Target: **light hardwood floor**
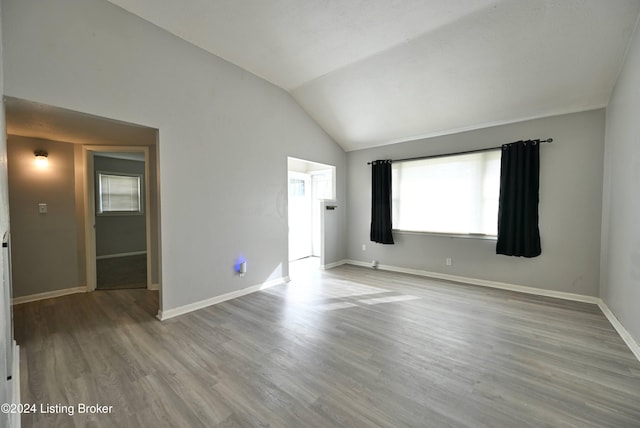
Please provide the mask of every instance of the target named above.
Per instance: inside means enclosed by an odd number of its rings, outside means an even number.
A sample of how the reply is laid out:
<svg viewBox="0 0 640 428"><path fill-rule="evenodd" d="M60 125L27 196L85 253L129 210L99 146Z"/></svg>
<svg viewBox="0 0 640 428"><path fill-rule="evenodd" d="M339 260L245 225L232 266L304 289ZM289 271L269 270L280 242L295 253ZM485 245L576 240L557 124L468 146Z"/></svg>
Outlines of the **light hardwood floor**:
<svg viewBox="0 0 640 428"><path fill-rule="evenodd" d="M112 405L112 413L104 415L35 414L22 416L23 427L89 426L94 427L466 427L640 427L640 364L596 306L349 266L343 266L332 270L294 277L292 282L162 322L156 320L157 292L145 290L96 291L15 306L16 337L21 349L21 385L23 403L77 405L81 403Z"/></svg>

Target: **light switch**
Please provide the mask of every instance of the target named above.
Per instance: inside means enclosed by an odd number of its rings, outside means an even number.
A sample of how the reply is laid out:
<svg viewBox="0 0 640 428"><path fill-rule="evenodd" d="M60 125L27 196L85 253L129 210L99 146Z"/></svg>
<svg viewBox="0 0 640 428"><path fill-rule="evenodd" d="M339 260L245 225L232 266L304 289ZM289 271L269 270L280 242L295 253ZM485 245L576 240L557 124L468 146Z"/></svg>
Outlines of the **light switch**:
<svg viewBox="0 0 640 428"><path fill-rule="evenodd" d="M45 214L48 212L48 208L46 203L39 203L38 206L38 212L41 214Z"/></svg>

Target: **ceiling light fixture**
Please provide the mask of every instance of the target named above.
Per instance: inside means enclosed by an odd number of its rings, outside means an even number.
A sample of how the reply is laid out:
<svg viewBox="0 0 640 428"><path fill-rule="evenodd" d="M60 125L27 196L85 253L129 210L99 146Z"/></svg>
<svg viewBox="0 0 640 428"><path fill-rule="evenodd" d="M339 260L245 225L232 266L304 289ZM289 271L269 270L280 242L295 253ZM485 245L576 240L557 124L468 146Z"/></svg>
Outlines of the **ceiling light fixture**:
<svg viewBox="0 0 640 428"><path fill-rule="evenodd" d="M42 168L47 167L48 165L48 154L46 151L42 150L37 150L34 152L35 156L35 163L37 167Z"/></svg>

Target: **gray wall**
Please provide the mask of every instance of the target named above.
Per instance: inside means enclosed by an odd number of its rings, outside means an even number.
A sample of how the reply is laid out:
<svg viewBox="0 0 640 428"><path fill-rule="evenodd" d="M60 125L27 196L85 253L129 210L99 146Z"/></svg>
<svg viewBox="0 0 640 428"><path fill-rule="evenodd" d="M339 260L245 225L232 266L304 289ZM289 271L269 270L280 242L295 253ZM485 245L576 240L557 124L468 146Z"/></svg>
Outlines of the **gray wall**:
<svg viewBox="0 0 640 428"><path fill-rule="evenodd" d="M368 262L374 259L385 265L428 271L592 296L598 296L602 181L602 165L605 116L604 110L592 111L529 121L348 153L348 258ZM397 245L387 246L369 242L370 214L370 167L366 162L377 159L396 159L498 146L505 143L524 139L554 137L555 143L541 146L540 223L542 246L542 256L531 259L495 255L495 241L432 236L416 234L393 234ZM453 266L445 266L447 256L453 259ZM362 243L367 245L366 252L361 250Z"/></svg>
<svg viewBox="0 0 640 428"><path fill-rule="evenodd" d="M14 297L17 297L85 285L84 278L79 278L77 228L75 205L74 149L72 144L23 137L9 136L8 145L9 198L12 239L13 285ZM34 164L34 151L39 149L46 150L49 154L49 166L45 169L38 169ZM48 203L48 214L38 214L38 203Z"/></svg>
<svg viewBox="0 0 640 428"><path fill-rule="evenodd" d="M341 242L340 230L339 226L340 210L344 210L344 207L338 206L333 210L327 210L326 206L336 206L335 202L323 201L320 206L321 220L323 222L324 242L324 260L322 260L324 266L343 260L339 256L341 252L340 246Z"/></svg>
<svg viewBox="0 0 640 428"><path fill-rule="evenodd" d="M340 207L346 204L346 154L284 91L259 78L200 49L103 0L4 0L3 30L5 38L5 94L96 115L144 125L159 129L159 157L162 253L162 309L167 310L288 275L287 248L287 155L337 166L337 195ZM234 274L233 264L241 254L248 260L249 270L242 279ZM346 217L341 209L341 236L346 232ZM343 243L339 258L346 257Z"/></svg>
<svg viewBox="0 0 640 428"><path fill-rule="evenodd" d="M96 215L96 256L115 255L117 254L146 251L146 220L145 215ZM144 162L122 159L94 156L94 170L104 172L114 172L139 174L144 178L145 167ZM150 207L144 207L145 211ZM144 193L142 196L144 201Z"/></svg>
<svg viewBox="0 0 640 428"><path fill-rule="evenodd" d="M638 308L640 301L640 107L640 32L636 29L625 63L618 80L608 107L605 147L601 274L600 296L633 337L640 344L640 312Z"/></svg>

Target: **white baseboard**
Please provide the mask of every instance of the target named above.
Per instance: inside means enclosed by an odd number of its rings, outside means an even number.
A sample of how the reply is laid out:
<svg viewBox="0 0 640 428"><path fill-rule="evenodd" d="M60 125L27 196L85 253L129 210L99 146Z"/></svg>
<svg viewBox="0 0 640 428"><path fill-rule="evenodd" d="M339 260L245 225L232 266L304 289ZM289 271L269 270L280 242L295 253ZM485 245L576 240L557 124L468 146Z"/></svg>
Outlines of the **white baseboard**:
<svg viewBox="0 0 640 428"><path fill-rule="evenodd" d="M148 290L156 291L160 289L160 285L158 284L150 284L150 287L149 285Z"/></svg>
<svg viewBox="0 0 640 428"><path fill-rule="evenodd" d="M597 297L543 289L532 287L479 279L460 276L399 267L384 265L378 265L378 269L383 270L410 274L438 279L446 280L487 287L491 288L495 288L548 297L553 297L567 300L576 301L594 304L598 304L600 299ZM352 260L348 260L347 263L358 266L371 267L371 263Z"/></svg>
<svg viewBox="0 0 640 428"><path fill-rule="evenodd" d="M162 321L200 309L252 293L291 281L290 280L289 276L267 281L263 283L243 289L210 298L175 308L169 309L164 311L160 310L158 312L157 318Z"/></svg>
<svg viewBox="0 0 640 428"><path fill-rule="evenodd" d="M143 255L147 254L147 252L145 251L141 251L137 252L120 253L105 255L98 256L97 255L96 260L113 258L126 257L130 256Z"/></svg>
<svg viewBox="0 0 640 428"><path fill-rule="evenodd" d="M626 329L620 322L615 315L609 308L603 300L599 299L598 305L601 310L605 316L609 321L627 345L638 360L640 361L640 347L631 335Z"/></svg>
<svg viewBox="0 0 640 428"><path fill-rule="evenodd" d="M79 286L81 287L76 287L45 292L26 296L22 296L18 297L12 299L12 304L15 305L31 302L52 298L59 297L67 295L79 293L83 293L87 292L87 286Z"/></svg>
<svg viewBox="0 0 640 428"><path fill-rule="evenodd" d="M344 259L339 261L323 265L320 266L321 271L322 270L326 270L334 268L348 263L348 260Z"/></svg>
<svg viewBox="0 0 640 428"><path fill-rule="evenodd" d="M597 297L542 289L531 287L485 280L426 271L385 265L378 265L378 269L383 270L403 273L470 284L536 295L594 304L598 305L603 313L627 345L638 360L640 361L640 347L630 334L619 321L601 298ZM352 260L347 260L346 263L349 264L371 268L371 263Z"/></svg>

